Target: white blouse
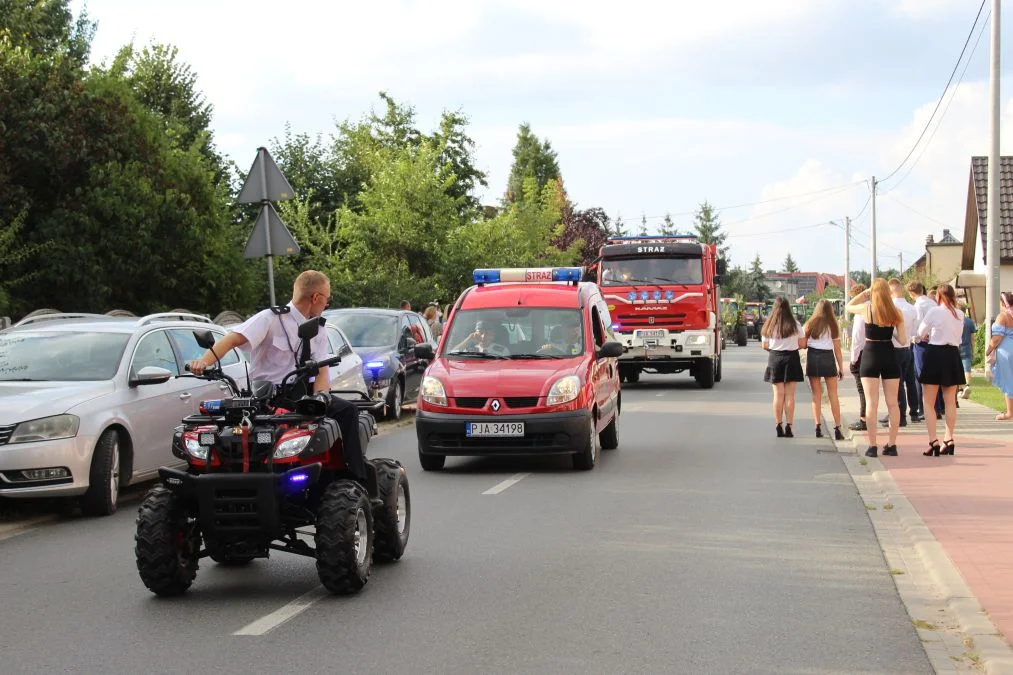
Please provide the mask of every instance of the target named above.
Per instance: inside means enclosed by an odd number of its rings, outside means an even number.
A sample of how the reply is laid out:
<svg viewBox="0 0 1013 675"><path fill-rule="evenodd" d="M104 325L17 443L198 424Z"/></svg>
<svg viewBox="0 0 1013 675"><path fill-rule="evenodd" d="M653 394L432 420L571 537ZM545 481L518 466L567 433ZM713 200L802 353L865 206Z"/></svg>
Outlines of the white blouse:
<svg viewBox="0 0 1013 675"><path fill-rule="evenodd" d="M824 334L818 337L810 337L807 342L807 347L812 349L833 350L834 348L832 334L830 330L827 330Z"/></svg>
<svg viewBox="0 0 1013 675"><path fill-rule="evenodd" d="M799 341L803 334L803 326L796 320L797 331L792 335L781 337L765 337L764 340L771 351L799 351Z"/></svg>
<svg viewBox="0 0 1013 675"><path fill-rule="evenodd" d="M960 310L955 310L956 318L952 315L947 307L941 305L930 308L925 314L918 328L918 335L923 338L928 338L928 344L935 345L949 345L959 347L962 341L962 334L964 315Z"/></svg>

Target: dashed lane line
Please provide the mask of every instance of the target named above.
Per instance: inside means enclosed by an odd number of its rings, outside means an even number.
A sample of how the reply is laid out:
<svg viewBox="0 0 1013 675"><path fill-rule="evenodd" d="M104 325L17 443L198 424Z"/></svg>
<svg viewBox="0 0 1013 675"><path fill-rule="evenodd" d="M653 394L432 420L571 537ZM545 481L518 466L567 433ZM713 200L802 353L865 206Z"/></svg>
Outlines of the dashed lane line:
<svg viewBox="0 0 1013 675"><path fill-rule="evenodd" d="M500 493L519 482L531 474L529 473L518 473L483 492L482 495L495 495Z"/></svg>
<svg viewBox="0 0 1013 675"><path fill-rule="evenodd" d="M310 591L290 602L277 610L258 619L231 634L235 636L260 636L269 632L306 610L328 594L322 586L318 586Z"/></svg>

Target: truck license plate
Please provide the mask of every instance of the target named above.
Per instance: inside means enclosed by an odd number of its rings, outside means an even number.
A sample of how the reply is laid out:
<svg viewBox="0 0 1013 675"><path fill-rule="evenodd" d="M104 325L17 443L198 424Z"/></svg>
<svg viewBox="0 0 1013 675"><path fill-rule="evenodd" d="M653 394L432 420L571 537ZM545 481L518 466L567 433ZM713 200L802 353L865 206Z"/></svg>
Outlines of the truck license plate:
<svg viewBox="0 0 1013 675"><path fill-rule="evenodd" d="M642 338L662 338L666 335L666 330L662 329L655 329L653 330L645 329L635 331L635 337Z"/></svg>
<svg viewBox="0 0 1013 675"><path fill-rule="evenodd" d="M524 437L524 422L470 422L465 424L467 437Z"/></svg>

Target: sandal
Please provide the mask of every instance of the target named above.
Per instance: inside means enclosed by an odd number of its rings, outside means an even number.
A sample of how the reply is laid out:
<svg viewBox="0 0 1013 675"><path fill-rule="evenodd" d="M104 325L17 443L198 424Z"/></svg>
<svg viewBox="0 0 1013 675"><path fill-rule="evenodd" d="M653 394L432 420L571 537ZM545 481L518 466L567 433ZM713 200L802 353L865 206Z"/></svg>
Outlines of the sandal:
<svg viewBox="0 0 1013 675"><path fill-rule="evenodd" d="M925 456L933 456L937 457L940 456L940 446L938 440L934 440L929 443L929 449L922 454Z"/></svg>
<svg viewBox="0 0 1013 675"><path fill-rule="evenodd" d="M944 440L943 444L943 448L940 452L941 455L955 455L955 444L953 439L948 440Z"/></svg>
<svg viewBox="0 0 1013 675"><path fill-rule="evenodd" d="M1005 413L1001 413L1003 414L1000 414L995 417L996 421L1007 421L1013 419L1013 416L1011 416Z"/></svg>
<svg viewBox="0 0 1013 675"><path fill-rule="evenodd" d="M776 428L777 437L784 437L784 429L783 431L782 423L777 423Z"/></svg>

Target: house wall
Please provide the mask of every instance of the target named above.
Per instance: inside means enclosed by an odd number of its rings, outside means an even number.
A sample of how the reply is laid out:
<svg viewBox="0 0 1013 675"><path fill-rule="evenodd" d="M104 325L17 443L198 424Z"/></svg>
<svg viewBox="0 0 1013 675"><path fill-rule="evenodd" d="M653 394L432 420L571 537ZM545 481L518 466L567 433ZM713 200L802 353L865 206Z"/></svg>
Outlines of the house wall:
<svg viewBox="0 0 1013 675"><path fill-rule="evenodd" d="M930 277L940 281L950 282L962 270L962 247L957 245L926 245L928 273Z"/></svg>

